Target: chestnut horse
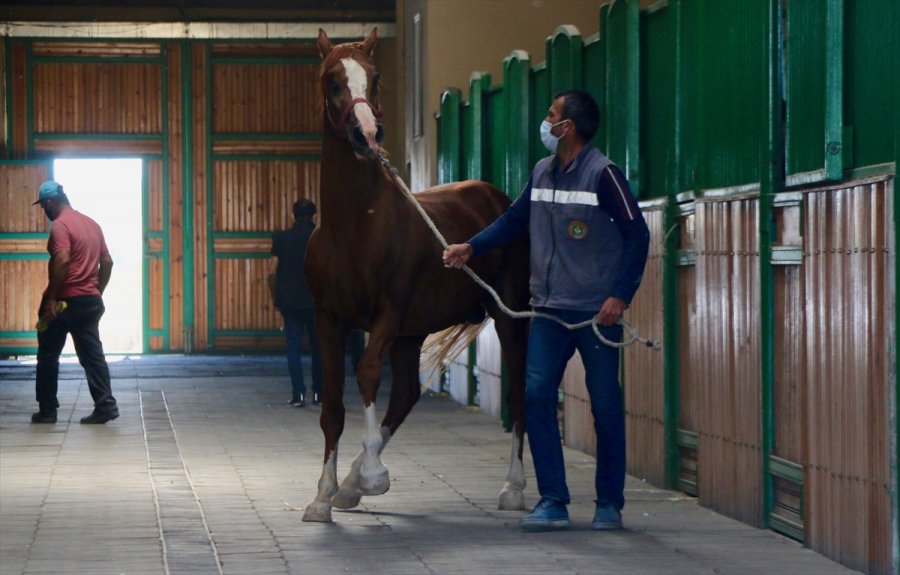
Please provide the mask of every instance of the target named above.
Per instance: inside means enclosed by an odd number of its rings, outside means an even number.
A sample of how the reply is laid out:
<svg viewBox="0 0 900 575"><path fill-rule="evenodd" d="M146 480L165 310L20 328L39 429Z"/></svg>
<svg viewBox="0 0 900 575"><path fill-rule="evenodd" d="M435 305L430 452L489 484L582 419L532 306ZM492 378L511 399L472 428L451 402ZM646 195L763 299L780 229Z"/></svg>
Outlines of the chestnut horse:
<svg viewBox="0 0 900 575"><path fill-rule="evenodd" d="M309 241L305 269L315 299L317 328L324 377L323 400L320 424L325 437L324 463L315 500L306 507L303 521L331 522L332 506L345 509L357 506L362 495L380 495L390 488L389 474L379 455L420 397L419 362L423 343L427 335L461 324L484 321L486 311L494 320L509 374L508 404L513 433L510 466L500 496L500 509L523 509L524 368L527 343L527 320L509 318L501 313L489 295L459 270L442 267L442 247L382 161L378 72L372 60L377 36L374 28L365 41L333 45L323 30L319 30L318 45L322 58L320 79L324 108L319 224ZM467 181L434 187L415 196L448 242L463 242L496 219L511 203L499 189L485 182ZM357 368L358 387L364 404L365 428L362 450L352 463L350 473L339 486L337 482L337 448L344 426L344 351L349 329L366 329L371 336ZM527 237L520 241L472 260L471 267L499 293L508 307L527 309L529 268ZM385 354L389 355L393 375L385 418L378 424L375 404Z"/></svg>

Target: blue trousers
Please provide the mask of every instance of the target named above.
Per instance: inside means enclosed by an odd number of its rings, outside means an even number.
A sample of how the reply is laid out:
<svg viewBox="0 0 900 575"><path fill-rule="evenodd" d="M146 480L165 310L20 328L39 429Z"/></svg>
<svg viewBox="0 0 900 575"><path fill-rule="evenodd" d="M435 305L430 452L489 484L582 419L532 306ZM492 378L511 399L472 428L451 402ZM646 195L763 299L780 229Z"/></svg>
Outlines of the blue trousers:
<svg viewBox="0 0 900 575"><path fill-rule="evenodd" d="M567 364L577 348L581 356L585 371L585 384L589 394L597 439L595 483L597 502L621 509L624 505L625 460L625 428L622 392L618 380L619 350L601 343L590 326L572 331L549 319L536 318L532 321L528 346L526 375L525 422L540 495L566 504L570 502L557 415L558 389ZM570 324L579 323L593 317L596 312L536 308L536 311L553 315ZM617 325L599 328L604 337L612 341L622 341L622 327Z"/></svg>
<svg viewBox="0 0 900 575"><path fill-rule="evenodd" d="M322 390L322 373L318 341L315 329L314 310L304 310L300 311L282 312L284 323L287 352L286 351L289 372L291 379L293 397L296 398L306 393L302 361L302 340L305 329L309 339L312 359L312 391L321 396Z"/></svg>

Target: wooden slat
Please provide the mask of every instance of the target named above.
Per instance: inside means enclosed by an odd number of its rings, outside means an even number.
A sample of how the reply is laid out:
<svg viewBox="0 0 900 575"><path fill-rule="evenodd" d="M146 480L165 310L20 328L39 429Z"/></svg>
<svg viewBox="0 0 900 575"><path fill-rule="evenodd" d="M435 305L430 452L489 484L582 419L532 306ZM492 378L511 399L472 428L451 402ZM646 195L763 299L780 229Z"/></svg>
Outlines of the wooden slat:
<svg viewBox="0 0 900 575"><path fill-rule="evenodd" d="M48 139L39 139L34 142L34 151L44 154L74 155L89 154L110 154L112 150L117 154L162 154L162 142L157 139L131 139L125 140L94 138L88 140L78 139L54 138Z"/></svg>
<svg viewBox="0 0 900 575"><path fill-rule="evenodd" d="M168 58L167 75L168 95L166 102L168 113L167 137L168 141L168 164L167 181L169 196L168 200L169 212L168 222L169 242L169 343L171 350L184 350L184 251L183 240L184 218L184 181L183 176L184 162L183 123L184 117L182 92L183 84L181 71L184 54L182 44L171 43L166 46Z"/></svg>
<svg viewBox="0 0 900 575"><path fill-rule="evenodd" d="M45 232L49 230L49 223L42 209L31 204L36 200L38 188L43 181L49 178L48 166L43 164L13 164L3 166L0 170L0 223L0 232L11 232L24 233Z"/></svg>
<svg viewBox="0 0 900 575"><path fill-rule="evenodd" d="M76 63L38 62L33 67L34 127L35 133L96 133L159 134L162 130L161 65L154 63Z"/></svg>
<svg viewBox="0 0 900 575"><path fill-rule="evenodd" d="M0 253L29 253L42 254L46 253L47 239L28 239L0 238Z"/></svg>
<svg viewBox="0 0 900 575"><path fill-rule="evenodd" d="M806 545L855 569L876 573L890 573L891 555L890 445L885 439L892 431L888 382L888 299L896 296L888 292L889 265L888 238L893 233L889 197L894 193L893 180L879 180L809 192L804 200L806 261L804 266L806 350L805 398L808 421L805 458L805 511Z"/></svg>
<svg viewBox="0 0 900 575"><path fill-rule="evenodd" d="M42 42L33 42L32 52L35 56L78 57L97 57L108 56L113 57L136 56L157 56L162 52L159 43L133 42L68 42L64 41Z"/></svg>
<svg viewBox="0 0 900 575"><path fill-rule="evenodd" d="M3 304L0 308L0 331L32 331L37 318L37 311L40 305L41 295L46 287L48 279L48 263L44 260L8 260L0 259L0 293L3 293Z"/></svg>
<svg viewBox="0 0 900 575"><path fill-rule="evenodd" d="M164 247L164 242L163 238L155 237L147 239L148 250L150 254L162 254Z"/></svg>
<svg viewBox="0 0 900 575"><path fill-rule="evenodd" d="M759 385L760 378L759 329L759 263L757 199L744 199L731 201L696 201L697 287L697 330L690 344L695 348L699 381L700 401L698 415L698 487L701 503L715 510L753 525L762 526L760 458L761 435L759 411L760 406Z"/></svg>
<svg viewBox="0 0 900 575"><path fill-rule="evenodd" d="M258 58L267 57L274 58L278 57L291 58L319 58L319 52L316 44L311 42L306 44L285 44L219 43L214 43L211 47L212 57L237 57Z"/></svg>
<svg viewBox="0 0 900 575"><path fill-rule="evenodd" d="M193 133L192 144L193 181L192 185L193 197L189 199L194 205L193 238L195 280L194 284L194 324L192 349L202 351L209 349L207 312L208 308L207 295L207 223L206 208L208 203L207 190L206 149L207 140L206 119L207 115L206 110L207 101L205 93L207 60L205 46L195 45L191 48L192 65L191 73L192 90L191 99L192 115L191 128Z"/></svg>
<svg viewBox="0 0 900 575"><path fill-rule="evenodd" d="M11 47L11 54L12 74L8 77L12 78L11 89L12 133L10 135L11 143L10 147L11 157L19 159L29 159L28 136L28 120L30 105L28 98L26 44L22 42L12 42Z"/></svg>
<svg viewBox="0 0 900 575"><path fill-rule="evenodd" d="M280 154L317 155L321 154L321 139L311 140L276 141L266 140L219 140L215 141L213 145L213 152L217 154Z"/></svg>
<svg viewBox="0 0 900 575"><path fill-rule="evenodd" d="M626 413L627 452L628 472L657 485L665 485L664 398L663 354L637 344L625 349L622 356L624 371L623 387ZM624 317L645 337L662 340L663 332L663 289L662 285L665 231L664 226L664 207L644 212L650 232L651 242L642 283Z"/></svg>
<svg viewBox="0 0 900 575"><path fill-rule="evenodd" d="M269 260L256 258L250 259L228 258L215 260L215 273L216 299L214 303L216 311L216 330L258 330L279 329L280 317L275 309L268 290L267 283Z"/></svg>
<svg viewBox="0 0 900 575"><path fill-rule="evenodd" d="M272 232L289 228L293 224L292 207L296 200L306 198L318 203L319 162L260 161L216 161L214 167L214 229L218 232Z"/></svg>
<svg viewBox="0 0 900 575"><path fill-rule="evenodd" d="M150 292L148 316L149 320L148 328L152 330L162 329L164 326L163 314L164 308L164 303L162 295L165 293L163 288L164 276L164 262L161 258L151 257L149 261L149 277L146 282Z"/></svg>
<svg viewBox="0 0 900 575"><path fill-rule="evenodd" d="M241 253L270 253L272 243L271 238L216 238L214 241L214 252Z"/></svg>
<svg viewBox="0 0 900 575"><path fill-rule="evenodd" d="M147 218L149 232L160 232L165 231L166 225L163 214L164 212L164 196L162 171L163 167L163 162L156 160L147 161L146 169L148 182L147 183L148 194L147 201L147 207L148 211Z"/></svg>
<svg viewBox="0 0 900 575"><path fill-rule="evenodd" d="M219 62L214 64L212 73L213 133L318 133L321 129L321 105L318 93L318 64L308 63L267 64L263 63L244 64Z"/></svg>

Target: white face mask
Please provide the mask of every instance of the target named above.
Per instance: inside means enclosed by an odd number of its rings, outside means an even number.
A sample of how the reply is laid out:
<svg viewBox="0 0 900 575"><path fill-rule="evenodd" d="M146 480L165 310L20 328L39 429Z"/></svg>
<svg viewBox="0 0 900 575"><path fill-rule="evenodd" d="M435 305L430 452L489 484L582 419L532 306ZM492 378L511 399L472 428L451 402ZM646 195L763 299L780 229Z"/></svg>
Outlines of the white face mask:
<svg viewBox="0 0 900 575"><path fill-rule="evenodd" d="M558 143L560 138L555 136L551 132L552 128L568 120L563 120L552 125L548 120L543 120L540 126L540 137L543 144L551 153L556 153Z"/></svg>

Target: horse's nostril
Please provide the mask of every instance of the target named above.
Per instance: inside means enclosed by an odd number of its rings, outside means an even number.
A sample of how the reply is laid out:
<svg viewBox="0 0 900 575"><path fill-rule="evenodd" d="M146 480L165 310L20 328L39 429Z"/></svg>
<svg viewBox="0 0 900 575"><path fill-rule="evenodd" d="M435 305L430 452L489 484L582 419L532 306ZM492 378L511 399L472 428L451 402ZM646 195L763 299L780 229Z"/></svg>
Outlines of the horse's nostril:
<svg viewBox="0 0 900 575"><path fill-rule="evenodd" d="M362 146L366 146L366 139L360 127L356 125L352 132L353 138L356 143Z"/></svg>
<svg viewBox="0 0 900 575"><path fill-rule="evenodd" d="M378 124L375 138L377 143L381 143L384 137L384 132L382 124Z"/></svg>

